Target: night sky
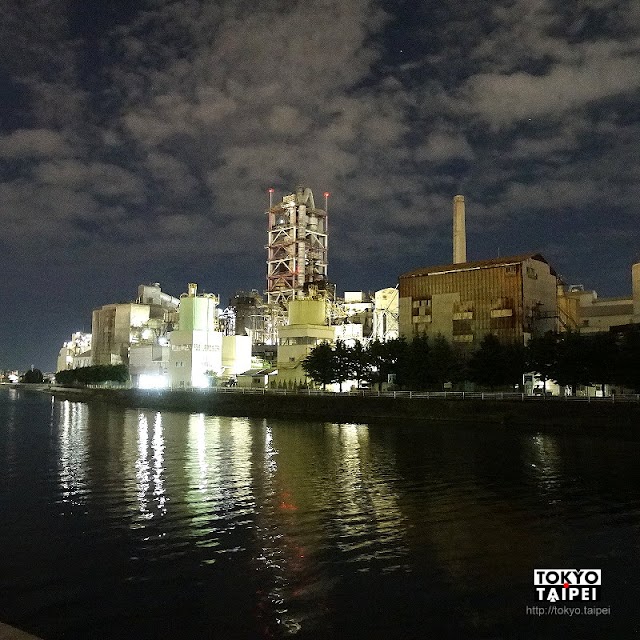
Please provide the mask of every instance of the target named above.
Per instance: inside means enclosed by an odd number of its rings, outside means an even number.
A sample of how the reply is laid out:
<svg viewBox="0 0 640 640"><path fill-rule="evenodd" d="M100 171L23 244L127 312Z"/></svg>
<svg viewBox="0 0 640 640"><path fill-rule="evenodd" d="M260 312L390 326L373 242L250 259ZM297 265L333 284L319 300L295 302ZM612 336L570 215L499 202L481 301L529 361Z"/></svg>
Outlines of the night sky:
<svg viewBox="0 0 640 640"><path fill-rule="evenodd" d="M581 283L605 296L630 293L630 265L640 259L640 5L636 0L393 0L139 0L3 0L0 11L0 368L54 367L58 349L74 330L90 330L92 308L135 298L138 283L155 282L177 297L191 281L220 296L223 307L236 289L265 289L267 187L274 187L279 198L301 183L312 188L318 202L330 190L329 276L340 292L394 286L400 273L417 267L451 262L451 198L464 193L467 206L468 260L539 250L568 283Z"/></svg>

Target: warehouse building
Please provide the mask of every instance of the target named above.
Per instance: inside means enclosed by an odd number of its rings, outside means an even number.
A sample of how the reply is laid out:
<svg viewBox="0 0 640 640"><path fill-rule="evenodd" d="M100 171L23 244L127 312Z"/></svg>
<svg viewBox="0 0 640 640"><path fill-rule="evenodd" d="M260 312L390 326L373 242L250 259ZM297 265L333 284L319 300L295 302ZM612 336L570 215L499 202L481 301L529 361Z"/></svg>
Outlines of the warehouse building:
<svg viewBox="0 0 640 640"><path fill-rule="evenodd" d="M401 275L399 279L399 334L409 339L422 334L429 336L443 335L448 340L475 348L487 334L492 333L504 342L515 342L525 344L532 335L538 335L557 328L558 315L556 298L557 276L541 254L531 254L422 268Z"/></svg>

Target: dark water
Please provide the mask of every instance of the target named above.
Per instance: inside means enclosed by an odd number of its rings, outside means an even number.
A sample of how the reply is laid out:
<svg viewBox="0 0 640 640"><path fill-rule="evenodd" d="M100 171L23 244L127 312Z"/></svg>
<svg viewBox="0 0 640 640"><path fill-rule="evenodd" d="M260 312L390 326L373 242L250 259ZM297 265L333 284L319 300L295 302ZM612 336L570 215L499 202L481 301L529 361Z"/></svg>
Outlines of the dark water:
<svg viewBox="0 0 640 640"><path fill-rule="evenodd" d="M0 389L0 619L51 640L62 638L618 638L636 637L640 629L640 444L617 438L512 433L500 428L399 423L386 425L307 423L278 419L258 420L132 410L54 401L44 394ZM601 606L610 606L611 614L599 617L530 616L525 607L535 605L532 579L533 568L601 568L603 575Z"/></svg>

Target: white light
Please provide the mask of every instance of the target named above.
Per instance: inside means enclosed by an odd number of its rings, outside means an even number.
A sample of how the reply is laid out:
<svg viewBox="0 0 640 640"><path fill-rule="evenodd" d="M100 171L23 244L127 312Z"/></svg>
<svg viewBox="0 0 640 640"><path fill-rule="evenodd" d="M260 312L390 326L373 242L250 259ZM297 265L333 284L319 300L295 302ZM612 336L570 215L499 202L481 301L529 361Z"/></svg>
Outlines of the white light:
<svg viewBox="0 0 640 640"><path fill-rule="evenodd" d="M208 388L210 385L210 381L208 376L204 374L198 374L194 373L192 380L192 386L196 388Z"/></svg>
<svg viewBox="0 0 640 640"><path fill-rule="evenodd" d="M167 377L159 374L142 374L139 376L138 387L141 389L163 389L168 387L168 381Z"/></svg>

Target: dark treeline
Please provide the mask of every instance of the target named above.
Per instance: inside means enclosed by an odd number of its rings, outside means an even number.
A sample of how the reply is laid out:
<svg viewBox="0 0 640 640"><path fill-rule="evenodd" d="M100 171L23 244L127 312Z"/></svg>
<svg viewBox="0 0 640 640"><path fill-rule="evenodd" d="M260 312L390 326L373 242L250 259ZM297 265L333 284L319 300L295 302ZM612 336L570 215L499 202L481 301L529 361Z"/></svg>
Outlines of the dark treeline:
<svg viewBox="0 0 640 640"><path fill-rule="evenodd" d="M129 373L126 365L96 365L92 366L72 369L57 372L55 376L56 383L65 386L80 386L88 384L97 384L108 381L120 382L124 383L129 381Z"/></svg>
<svg viewBox="0 0 640 640"><path fill-rule="evenodd" d="M467 382L475 383L479 387L493 390L512 389L522 384L524 374L532 372L539 374L545 384L547 380L554 380L563 386L570 386L574 393L578 385L611 384L640 392L640 329L621 334L605 333L583 335L578 333L551 333L531 339L527 346L500 342L494 334L487 335L476 350L470 353L457 348L440 335L434 338L419 336L408 343L403 337L384 342L374 341L364 348L360 343L350 347L340 340L334 346L324 343L317 346L303 362L304 371L319 386L337 382L340 386L347 380L356 380L359 387L363 381L380 386L391 378L399 388L415 390L442 390L446 387L460 388Z"/></svg>
<svg viewBox="0 0 640 640"><path fill-rule="evenodd" d="M20 382L24 383L33 384L39 384L44 382L44 377L42 371L36 368L31 368L20 377Z"/></svg>

